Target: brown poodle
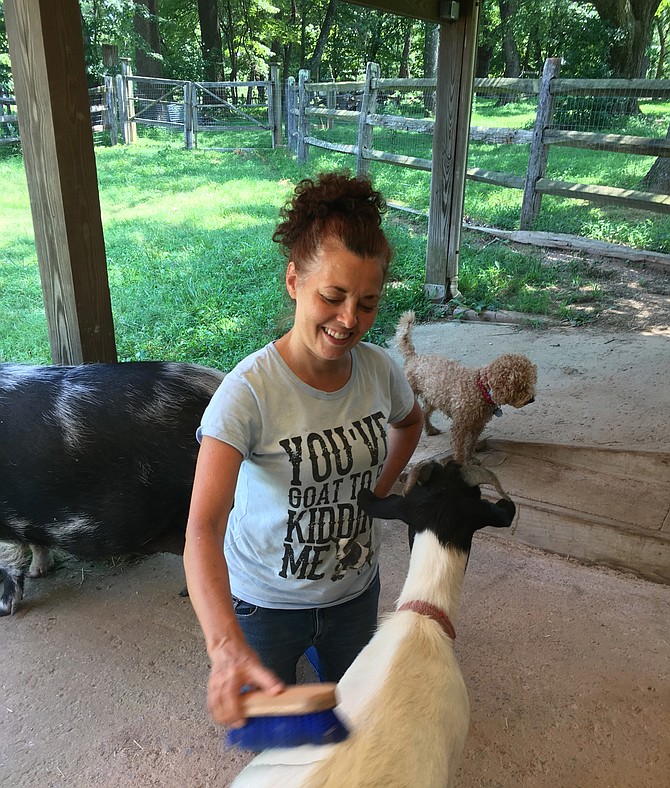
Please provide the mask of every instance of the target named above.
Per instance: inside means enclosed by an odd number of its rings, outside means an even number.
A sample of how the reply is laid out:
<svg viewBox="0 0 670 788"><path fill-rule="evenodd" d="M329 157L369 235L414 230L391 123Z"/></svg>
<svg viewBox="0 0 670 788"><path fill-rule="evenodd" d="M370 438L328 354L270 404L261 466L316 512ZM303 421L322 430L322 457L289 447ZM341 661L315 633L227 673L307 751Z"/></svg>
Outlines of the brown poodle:
<svg viewBox="0 0 670 788"><path fill-rule="evenodd" d="M441 432L430 423L430 417L435 410L441 411L451 419L451 446L456 460L461 463L472 461L477 441L485 426L494 415L502 415L501 405L509 405L519 408L534 401L536 378L536 366L524 355L507 353L500 356L487 365L479 368L471 368L436 354L424 355L416 353L411 337L415 316L413 311L407 311L400 317L396 333L398 348L404 358L406 375L417 397L422 401L427 435L434 435Z"/></svg>

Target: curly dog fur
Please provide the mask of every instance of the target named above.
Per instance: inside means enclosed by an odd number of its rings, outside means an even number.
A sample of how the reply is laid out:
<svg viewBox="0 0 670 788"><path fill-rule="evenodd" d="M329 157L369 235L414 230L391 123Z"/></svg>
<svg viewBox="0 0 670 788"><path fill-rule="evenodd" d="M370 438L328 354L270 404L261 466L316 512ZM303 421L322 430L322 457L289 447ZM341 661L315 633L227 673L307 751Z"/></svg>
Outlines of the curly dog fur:
<svg viewBox="0 0 670 788"><path fill-rule="evenodd" d="M400 317L396 333L398 348L404 359L405 373L416 395L422 402L427 435L434 435L440 432L429 420L433 412L438 409L451 419L451 446L456 460L461 463L472 461L477 441L485 426L503 404L519 408L534 401L537 373L535 365L524 355L510 353L502 354L486 366L473 368L436 354L417 354L411 338L415 316L413 311L407 311Z"/></svg>

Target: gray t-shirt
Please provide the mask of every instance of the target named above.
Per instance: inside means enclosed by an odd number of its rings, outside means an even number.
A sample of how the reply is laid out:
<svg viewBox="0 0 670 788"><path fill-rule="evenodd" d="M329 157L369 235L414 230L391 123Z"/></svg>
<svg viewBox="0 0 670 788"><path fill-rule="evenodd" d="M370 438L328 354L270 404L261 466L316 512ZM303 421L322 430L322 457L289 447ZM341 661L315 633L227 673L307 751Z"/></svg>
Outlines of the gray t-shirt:
<svg viewBox="0 0 670 788"><path fill-rule="evenodd" d="M347 601L365 591L377 573L381 526L358 509L357 494L362 487L374 488L387 454L386 426L408 416L415 397L402 371L382 348L361 342L352 351L352 373L346 385L336 392L323 392L304 383L290 369L272 343L244 359L224 379L204 413L197 437L212 436L238 449L243 457L224 544L232 595L262 607L298 609L332 605Z"/></svg>

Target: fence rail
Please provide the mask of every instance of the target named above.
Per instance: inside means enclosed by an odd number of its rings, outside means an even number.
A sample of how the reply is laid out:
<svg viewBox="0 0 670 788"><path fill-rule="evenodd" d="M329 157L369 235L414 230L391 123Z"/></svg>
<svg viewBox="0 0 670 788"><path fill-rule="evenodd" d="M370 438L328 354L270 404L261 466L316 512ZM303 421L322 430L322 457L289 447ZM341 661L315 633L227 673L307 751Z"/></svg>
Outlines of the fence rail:
<svg viewBox="0 0 670 788"><path fill-rule="evenodd" d="M519 224L522 230L531 227L539 215L543 195L582 199L596 204L625 206L660 213L670 213L670 195L605 185L584 184L549 178L547 174L548 153L551 145L599 151L658 157L670 157L670 133L665 138L561 128L553 122L557 102L577 97L616 97L617 101L629 103L649 99L670 99L670 80L588 80L560 79L560 59L548 59L541 79L476 79L474 89L479 96L537 97L537 108L533 129L470 127L470 141L529 146L528 168L524 176L478 168L468 168L465 175L470 180L524 191ZM358 173L366 172L371 160L426 171L431 171L431 159L426 156L415 156L381 150L372 145L373 129L432 136L434 129L434 117L414 118L388 112L388 105L400 105L403 93L423 91L425 109L429 109L431 95L436 87L436 79L381 79L368 67L365 82L327 83L309 82L309 72L300 71L297 83L291 79L287 88L287 134L289 145L304 163L310 146L356 156ZM319 122L332 129L332 123L356 125L356 141L335 141L319 137L309 129Z"/></svg>

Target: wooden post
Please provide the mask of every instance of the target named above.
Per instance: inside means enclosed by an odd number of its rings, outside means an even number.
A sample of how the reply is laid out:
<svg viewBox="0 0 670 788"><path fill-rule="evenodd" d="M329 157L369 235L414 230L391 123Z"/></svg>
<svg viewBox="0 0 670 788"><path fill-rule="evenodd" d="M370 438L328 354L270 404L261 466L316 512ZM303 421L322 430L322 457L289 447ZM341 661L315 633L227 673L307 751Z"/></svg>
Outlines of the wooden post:
<svg viewBox="0 0 670 788"><path fill-rule="evenodd" d="M103 65L105 69L109 69L118 70L119 63L118 52L118 46L104 43L101 45Z"/></svg>
<svg viewBox="0 0 670 788"><path fill-rule="evenodd" d="M185 148L189 150L193 148L193 108L195 89L195 85L191 82L185 82L183 88L183 111L184 133L184 142Z"/></svg>
<svg viewBox="0 0 670 788"><path fill-rule="evenodd" d="M298 135L297 145L298 163L303 164L307 163L308 153L308 147L305 141L308 130L308 121L306 113L307 93L305 85L310 76L310 72L304 68L299 71L299 93L298 100L299 104L298 125L297 131Z"/></svg>
<svg viewBox="0 0 670 788"><path fill-rule="evenodd" d="M296 117L295 113L296 103L296 96L295 77L289 76L287 80L286 91L286 137L289 150L296 154Z"/></svg>
<svg viewBox="0 0 670 788"><path fill-rule="evenodd" d="M132 78L132 69L129 58L121 58L121 66L124 84L125 122L126 128L124 134L124 141L129 144L136 142L137 138L137 127L134 121L135 113L134 88Z"/></svg>
<svg viewBox="0 0 670 788"><path fill-rule="evenodd" d="M79 5L77 0L5 0L4 7L27 180L52 358L55 364L76 364L84 362L113 362L117 360L97 180L97 176L86 81Z"/></svg>
<svg viewBox="0 0 670 788"><path fill-rule="evenodd" d="M113 146L117 144L118 138L118 129L117 106L115 91L115 83L112 75L105 75L104 80L105 88L106 124L109 128L110 132L110 141Z"/></svg>
<svg viewBox="0 0 670 788"><path fill-rule="evenodd" d="M122 75L118 74L115 79L116 85L116 96L119 119L119 125L121 133L121 138L124 145L129 143L127 136L128 129L127 118L127 105L125 85L125 81Z"/></svg>
<svg viewBox="0 0 670 788"><path fill-rule="evenodd" d="M328 109L336 109L336 97L337 95L335 87L332 88L328 87L326 93L326 100ZM330 116L327 120L327 129L331 131L334 127L334 120Z"/></svg>
<svg viewBox="0 0 670 788"><path fill-rule="evenodd" d="M268 93L268 110L272 136L272 147L275 148L282 146L282 112L281 89L279 74L279 67L277 63L270 63L270 80L271 84Z"/></svg>
<svg viewBox="0 0 670 788"><path fill-rule="evenodd" d="M466 175L470 117L473 89L479 6L478 0L461 0L456 20L451 16L440 21L436 99L436 115L433 137L432 170L426 265L426 293L429 300L440 303L458 295L458 275L464 191ZM451 13L458 4L446 2L441 5Z"/></svg>
<svg viewBox="0 0 670 788"><path fill-rule="evenodd" d="M370 160L364 157L364 152L372 148L373 132L373 126L367 122L368 115L374 113L376 108L378 90L376 83L380 76L380 65L369 61L366 66L365 86L360 109L357 142L357 176L363 176L368 174L370 166Z"/></svg>
<svg viewBox="0 0 670 788"><path fill-rule="evenodd" d="M546 175L549 147L543 143L545 130L551 125L553 115L554 101L551 91L551 82L560 74L560 58L549 58L545 61L538 99L538 104L536 117L530 149L528 168L524 186L522 205L520 217L520 230L526 230L531 229L540 212L541 206L542 194L537 192L535 188L538 180Z"/></svg>

